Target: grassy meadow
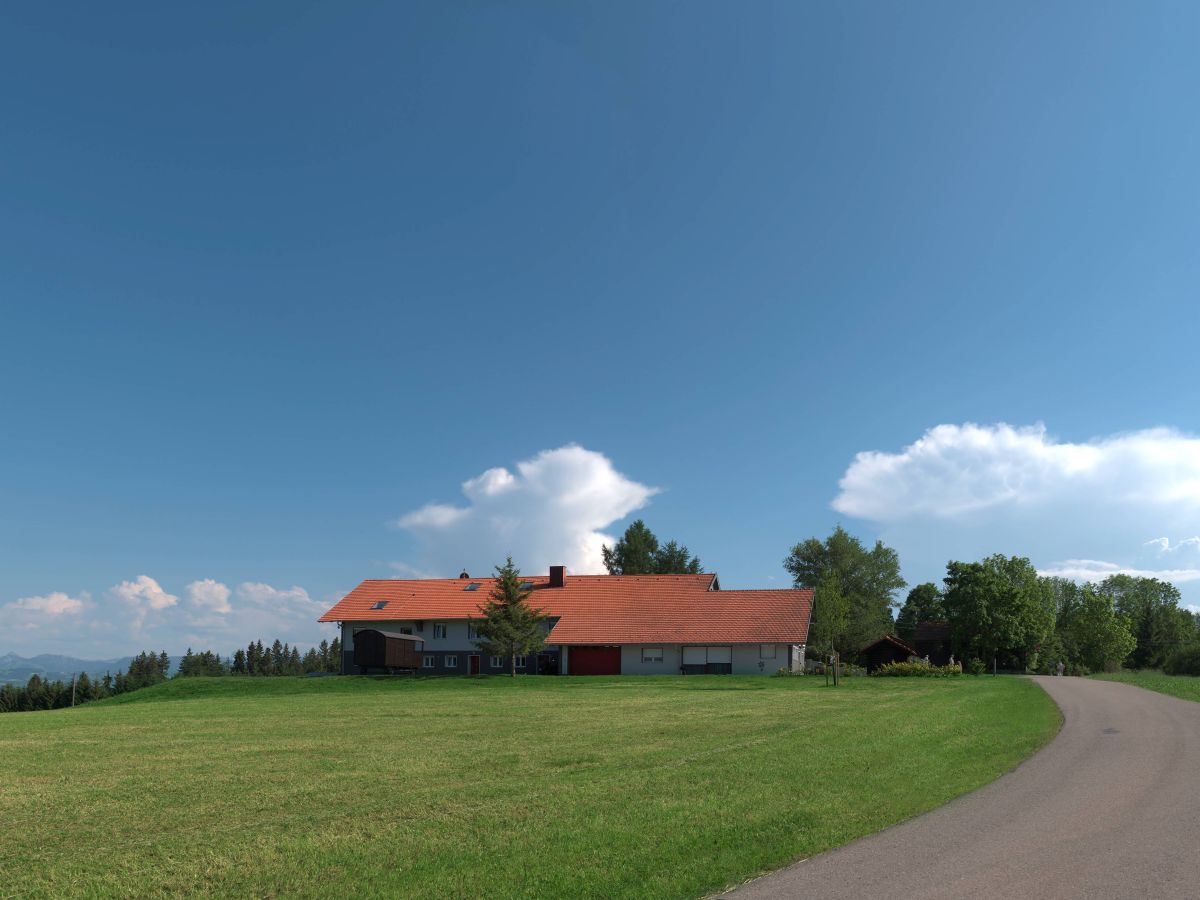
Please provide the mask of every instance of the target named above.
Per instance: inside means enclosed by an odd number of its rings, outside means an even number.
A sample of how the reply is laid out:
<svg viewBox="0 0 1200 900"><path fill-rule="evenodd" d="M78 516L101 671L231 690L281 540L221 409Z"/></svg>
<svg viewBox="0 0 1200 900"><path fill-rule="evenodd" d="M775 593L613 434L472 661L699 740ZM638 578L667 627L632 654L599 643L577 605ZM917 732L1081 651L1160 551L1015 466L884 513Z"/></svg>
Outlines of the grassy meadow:
<svg viewBox="0 0 1200 900"><path fill-rule="evenodd" d="M1057 732L1059 711L1037 686L1023 678L848 679L835 690L817 678L701 676L684 678L186 679L76 709L0 715L0 897L216 895L402 897L693 897L714 891L921 813L1014 767Z"/></svg>
<svg viewBox="0 0 1200 900"><path fill-rule="evenodd" d="M1123 671L1115 673L1098 673L1090 677L1102 680L1118 681L1191 701L1200 701L1200 677L1184 675L1166 675L1159 671Z"/></svg>

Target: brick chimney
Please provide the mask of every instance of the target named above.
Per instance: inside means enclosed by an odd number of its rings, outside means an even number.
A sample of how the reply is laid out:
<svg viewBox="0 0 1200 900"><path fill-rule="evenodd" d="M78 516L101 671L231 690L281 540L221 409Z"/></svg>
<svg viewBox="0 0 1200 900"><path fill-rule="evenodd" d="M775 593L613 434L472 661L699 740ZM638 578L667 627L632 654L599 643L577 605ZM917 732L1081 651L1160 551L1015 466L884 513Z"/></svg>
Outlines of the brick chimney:
<svg viewBox="0 0 1200 900"><path fill-rule="evenodd" d="M562 565L549 566L549 580L548 587L553 588L561 588L565 586L566 576L566 567Z"/></svg>

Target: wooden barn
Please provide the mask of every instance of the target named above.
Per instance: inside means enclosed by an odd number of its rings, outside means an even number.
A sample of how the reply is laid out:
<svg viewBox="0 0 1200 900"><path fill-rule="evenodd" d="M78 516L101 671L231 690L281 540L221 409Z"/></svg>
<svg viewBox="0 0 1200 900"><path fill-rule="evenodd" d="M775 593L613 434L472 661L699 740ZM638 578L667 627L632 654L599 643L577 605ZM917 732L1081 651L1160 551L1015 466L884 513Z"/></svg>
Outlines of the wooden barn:
<svg viewBox="0 0 1200 900"><path fill-rule="evenodd" d="M423 638L398 632L367 629L355 633L356 665L364 671L379 670L415 670L421 667L421 653L424 643Z"/></svg>
<svg viewBox="0 0 1200 900"><path fill-rule="evenodd" d="M911 656L918 656L916 649L892 635L885 635L878 640L862 648L859 652L859 656L868 672L872 672L885 664L893 662L904 662Z"/></svg>

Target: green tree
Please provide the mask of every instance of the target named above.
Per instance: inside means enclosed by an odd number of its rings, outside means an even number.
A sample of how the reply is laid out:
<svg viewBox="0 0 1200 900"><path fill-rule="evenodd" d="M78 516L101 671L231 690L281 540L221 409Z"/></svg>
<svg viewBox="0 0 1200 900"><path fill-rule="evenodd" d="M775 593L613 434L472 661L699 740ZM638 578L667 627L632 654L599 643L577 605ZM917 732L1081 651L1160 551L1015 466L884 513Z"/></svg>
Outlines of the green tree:
<svg viewBox="0 0 1200 900"><path fill-rule="evenodd" d="M699 574L702 570L700 560L695 556L691 555L688 548L671 539L655 553L654 564L654 574Z"/></svg>
<svg viewBox="0 0 1200 900"><path fill-rule="evenodd" d="M611 549L605 544L602 548L603 561L609 575L628 575L653 574L655 570L655 556L658 551L658 540L640 518L632 523Z"/></svg>
<svg viewBox="0 0 1200 900"><path fill-rule="evenodd" d="M1126 620L1118 615L1112 598L1097 592L1092 585L1081 586L1065 579L1054 578L1045 580L1055 594L1057 607L1056 630L1059 646L1066 662L1079 664L1096 671L1116 667L1136 648L1136 640L1130 631Z"/></svg>
<svg viewBox="0 0 1200 900"><path fill-rule="evenodd" d="M895 624L897 636L906 641L913 640L916 626L922 622L933 621L944 621L946 615L941 593L935 583L924 583L916 586L910 590L903 606L897 615Z"/></svg>
<svg viewBox="0 0 1200 900"><path fill-rule="evenodd" d="M815 589L810 634L810 640L819 653L824 654L840 650L844 652L848 649L857 650L857 646L852 647L846 643L850 639L850 604L841 588L840 577L836 571L830 570L824 573Z"/></svg>
<svg viewBox="0 0 1200 900"><path fill-rule="evenodd" d="M1108 577L1095 587L1096 593L1113 601L1116 612L1124 619L1137 644L1127 659L1132 668L1159 668L1172 652L1197 641L1196 623L1191 613L1179 606L1181 595L1175 585L1155 579L1119 574Z"/></svg>
<svg viewBox="0 0 1200 900"><path fill-rule="evenodd" d="M541 628L547 617L540 609L533 608L528 602L530 591L521 589L520 571L513 564L512 558L508 557L504 566L496 566L496 578L488 600L481 609L482 619L474 623L478 639L475 644L486 654L510 658L510 675L516 676L516 656L534 654L544 645L546 632Z"/></svg>
<svg viewBox="0 0 1200 900"><path fill-rule="evenodd" d="M673 540L661 546L655 534L640 519L633 522L612 548L605 545L602 549L603 560L609 575L680 574L697 574L702 571L699 559L691 554L688 548Z"/></svg>
<svg viewBox="0 0 1200 900"><path fill-rule="evenodd" d="M905 586L896 552L878 540L870 551L856 538L838 526L827 540L811 538L794 546L783 564L798 587L818 588L827 574L837 574L839 590L847 605L847 625L842 639L844 648L852 654L866 644L891 631L893 626L892 611L894 593Z"/></svg>
<svg viewBox="0 0 1200 900"><path fill-rule="evenodd" d="M1037 666L1036 652L1052 637L1055 623L1055 598L1049 583L1040 577L1028 559L997 554L975 563L948 562L943 601L955 644L962 650L987 661L1001 652L1017 655L1025 666Z"/></svg>

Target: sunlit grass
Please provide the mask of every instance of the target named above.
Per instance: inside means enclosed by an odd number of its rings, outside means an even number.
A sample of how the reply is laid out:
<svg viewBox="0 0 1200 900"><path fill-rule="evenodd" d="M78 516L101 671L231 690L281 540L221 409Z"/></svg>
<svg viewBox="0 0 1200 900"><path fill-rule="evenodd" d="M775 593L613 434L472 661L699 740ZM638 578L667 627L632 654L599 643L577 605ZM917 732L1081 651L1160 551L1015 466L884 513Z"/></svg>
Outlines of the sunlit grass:
<svg viewBox="0 0 1200 900"><path fill-rule="evenodd" d="M1182 675L1178 676L1166 675L1158 671L1126 671L1115 673L1099 673L1090 677L1098 679L1116 681L1135 685L1150 690L1193 701L1200 701L1200 677Z"/></svg>
<svg viewBox="0 0 1200 900"><path fill-rule="evenodd" d="M708 677L677 678L209 679L185 680L73 710L0 715L0 824L0 895L39 896L196 894L385 897L685 897L703 894L908 818L993 779L1043 744L1058 728L1058 711L1034 683L1016 678L850 679L834 690L817 678Z"/></svg>

